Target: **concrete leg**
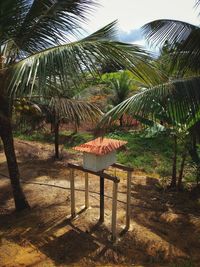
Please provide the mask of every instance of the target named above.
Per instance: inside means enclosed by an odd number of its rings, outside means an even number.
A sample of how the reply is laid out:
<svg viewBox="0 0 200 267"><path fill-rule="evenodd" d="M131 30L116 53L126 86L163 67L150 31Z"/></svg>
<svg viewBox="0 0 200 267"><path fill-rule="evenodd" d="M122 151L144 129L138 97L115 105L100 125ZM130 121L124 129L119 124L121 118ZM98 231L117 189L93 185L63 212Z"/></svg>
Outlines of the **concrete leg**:
<svg viewBox="0 0 200 267"><path fill-rule="evenodd" d="M117 215L117 199L118 187L118 183L113 182L113 191L112 206L112 241L115 242L117 237L116 229Z"/></svg>
<svg viewBox="0 0 200 267"><path fill-rule="evenodd" d="M71 216L73 219L76 215L75 204L75 189L74 174L74 169L70 169L70 182L71 198Z"/></svg>
<svg viewBox="0 0 200 267"><path fill-rule="evenodd" d="M88 178L88 174L86 171L85 176L85 207L86 209L89 208L89 187Z"/></svg>
<svg viewBox="0 0 200 267"><path fill-rule="evenodd" d="M126 230L129 230L130 226L130 213L131 197L131 180L132 172L130 171L128 171L127 176L127 197L126 212Z"/></svg>
<svg viewBox="0 0 200 267"><path fill-rule="evenodd" d="M100 177L100 216L99 220L100 222L104 222L104 179L103 175L101 176Z"/></svg>

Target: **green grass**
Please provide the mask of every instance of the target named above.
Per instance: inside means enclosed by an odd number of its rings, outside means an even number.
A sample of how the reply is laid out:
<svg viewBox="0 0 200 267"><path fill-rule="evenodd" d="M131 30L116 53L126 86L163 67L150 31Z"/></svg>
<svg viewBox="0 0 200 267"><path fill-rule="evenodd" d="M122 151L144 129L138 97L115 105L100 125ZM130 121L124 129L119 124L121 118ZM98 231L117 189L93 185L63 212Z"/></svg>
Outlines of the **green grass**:
<svg viewBox="0 0 200 267"><path fill-rule="evenodd" d="M64 145L65 148L68 149L92 139L92 134L85 132L86 133L82 132L74 133L71 131L61 131L59 134L60 145ZM19 133L21 132L15 132L13 136L22 140L32 141L36 141L44 143L54 143L54 135L53 133L45 132L35 132L30 135Z"/></svg>
<svg viewBox="0 0 200 267"><path fill-rule="evenodd" d="M117 130L112 133L108 134L108 137L116 139L124 140L128 142L125 149L120 152L118 152L117 157L118 162L126 165L134 167L136 169L144 171L148 173L154 173L156 172L163 176L167 176L171 174L171 160L173 155L171 139L168 136L162 135L152 138L146 138L140 133L119 131ZM82 132L74 133L70 131L62 131L59 136L60 142L67 149L68 149L92 139L92 134ZM53 133L47 133L35 132L30 135L22 134L16 131L15 136L16 137L23 140L32 141L46 142L54 144L54 137Z"/></svg>
<svg viewBox="0 0 200 267"><path fill-rule="evenodd" d="M146 138L143 133L129 132L116 130L106 136L111 138L124 140L128 142L124 149L117 154L117 161L122 164L134 167L135 169L143 171L150 174L152 173L157 174L163 179L163 183L165 183L166 179L171 176L172 168L173 149L173 145L171 137L166 134L161 134L157 136ZM93 135L87 132L82 132L74 133L71 131L61 131L60 134L60 144L64 145L65 149L70 149L75 146L93 139ZM54 143L54 135L50 133L33 133L30 135L15 133L15 137L17 137L24 140ZM196 171L191 168L191 163L187 162L185 170L186 176L185 181L190 182L195 180L194 173ZM180 152L182 148L179 143L178 151ZM180 156L178 156L178 167L180 164Z"/></svg>
<svg viewBox="0 0 200 267"><path fill-rule="evenodd" d="M52 143L54 142L54 138L53 134L48 133L34 132L29 135L18 132L15 132L14 135L14 137L18 138L22 140L31 141L36 141L40 142L45 143L45 142Z"/></svg>
<svg viewBox="0 0 200 267"><path fill-rule="evenodd" d="M83 132L79 133L79 132L74 134L72 133L68 134L66 140L65 144L64 142L64 147L67 149L71 148L78 145L86 142L92 139L93 139L93 135L87 132ZM62 135L65 136L66 136L65 132L63 132Z"/></svg>
<svg viewBox="0 0 200 267"><path fill-rule="evenodd" d="M192 260L187 260L187 261L180 263L175 263L170 265L169 267L195 267L196 266L193 262Z"/></svg>
<svg viewBox="0 0 200 267"><path fill-rule="evenodd" d="M109 135L109 137L124 140L128 142L126 146L126 150L118 153L118 161L123 164L127 165L132 166L137 169L150 173L160 172L166 175L171 175L171 163L173 155L172 146L172 141L170 137L166 135L160 135L155 137L147 138L141 133L127 132L123 132L117 131Z"/></svg>

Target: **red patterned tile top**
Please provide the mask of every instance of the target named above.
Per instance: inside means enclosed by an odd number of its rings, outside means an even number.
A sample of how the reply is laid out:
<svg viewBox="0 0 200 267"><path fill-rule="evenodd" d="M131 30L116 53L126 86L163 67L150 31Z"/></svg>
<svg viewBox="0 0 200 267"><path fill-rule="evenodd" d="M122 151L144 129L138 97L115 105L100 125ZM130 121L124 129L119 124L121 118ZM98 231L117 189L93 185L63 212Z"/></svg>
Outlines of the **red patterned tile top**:
<svg viewBox="0 0 200 267"><path fill-rule="evenodd" d="M85 152L98 155L104 155L116 150L120 147L128 143L127 142L119 140L107 138L97 138L93 140L75 147L73 148L76 150L83 152Z"/></svg>

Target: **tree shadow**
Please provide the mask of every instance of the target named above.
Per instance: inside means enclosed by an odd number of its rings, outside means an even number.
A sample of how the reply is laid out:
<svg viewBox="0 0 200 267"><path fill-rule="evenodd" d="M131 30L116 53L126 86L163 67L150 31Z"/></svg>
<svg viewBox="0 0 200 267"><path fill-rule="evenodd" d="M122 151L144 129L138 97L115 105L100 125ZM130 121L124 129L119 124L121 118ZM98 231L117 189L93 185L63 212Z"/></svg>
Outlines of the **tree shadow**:
<svg viewBox="0 0 200 267"><path fill-rule="evenodd" d="M161 241L168 245L167 251L161 251L161 257L164 258L174 259L176 254L178 254L182 257L191 257L198 261L200 260L200 241L199 237L200 229L200 212L198 202L191 201L189 192L173 192L160 190L158 186L158 180L151 177L146 177L146 183L140 183L136 182L132 183L132 199L133 203L131 209L131 215L133 220L139 225L143 226L147 234L147 238L153 233L157 236L159 236ZM155 244L151 245L155 247Z"/></svg>
<svg viewBox="0 0 200 267"><path fill-rule="evenodd" d="M38 248L36 249L55 262L56 266L61 264L74 264L77 262L90 259L97 262L99 258L94 256L102 246L107 246L107 242L111 248L111 246L106 238L110 232L98 223L95 225L88 231L81 230L81 227L76 226L77 221L64 218L60 218L56 217L48 219L44 224L43 219L37 208L27 212L23 211L20 215L15 213L5 214L4 215L0 214L0 228L6 238L15 242L21 246L25 246L30 244ZM43 211L52 210L52 206L56 209L56 205L52 205L42 209ZM79 213L80 216L84 210Z"/></svg>
<svg viewBox="0 0 200 267"><path fill-rule="evenodd" d="M56 204L52 204L42 208L42 210L37 208L30 210L29 212L25 211L20 214L14 213L0 215L0 229L3 234L2 237L12 241L23 247L29 246L37 248L36 250L55 262L55 265L61 266L64 264L68 265L78 263L80 267L83 262L102 263L100 264L131 262L129 254L125 260L123 255L127 255L124 250L119 248L119 244L113 244L108 239L110 232L106 226L98 222L95 224L90 221L84 222L88 224L87 230L84 228L81 221L87 219L87 212L79 213L80 217L75 220L66 219L66 214L59 214L53 216L58 207L64 203L58 203ZM49 213L49 219L47 216ZM122 256L123 262L121 259Z"/></svg>
<svg viewBox="0 0 200 267"><path fill-rule="evenodd" d="M109 264L153 264L150 266L161 266L176 258L178 260L184 258L191 257L198 261L200 251L197 228L193 223L191 219L191 215L197 217L197 212L186 214L184 202L188 199L183 193L165 192L159 191L157 187L158 180L148 176L145 181L138 182L135 178L132 184L132 203L131 212L133 228L119 239L116 244L112 244L109 240L110 232L104 224L97 223L93 220L96 215L89 210L79 214L79 216L75 221L66 219L70 212L70 205L60 193L58 198L52 198L48 197L48 202L41 202L42 198L37 200L38 205L29 211L25 211L20 214L13 213L7 214L0 214L0 228L3 237L8 238L21 246L30 244L37 248L39 252L45 255L54 261L55 265L74 264L86 262L96 263L104 265ZM162 247L162 242L168 245L168 249ZM150 240L153 233L158 239ZM144 239L140 238L138 231L142 232ZM178 255L176 250L180 250L184 253ZM136 224L142 227L138 230ZM91 215L94 216L91 220Z"/></svg>
<svg viewBox="0 0 200 267"><path fill-rule="evenodd" d="M39 248L45 254L56 262L56 264L72 264L78 262L85 257L86 257L96 250L99 247L92 236L79 230L80 231L77 231L73 229L71 229L66 233L58 237L53 240L51 240L46 244Z"/></svg>
<svg viewBox="0 0 200 267"><path fill-rule="evenodd" d="M46 176L50 175L50 178L55 178L60 177L60 172L67 168L63 165L66 165L69 159L72 160L77 156L69 152L63 151L62 161L54 161L54 148L45 147L45 144L35 145L34 141L33 143L26 141L19 140L15 140L15 150L18 164L21 176L22 179L26 180L30 180L42 175ZM0 173L4 174L8 176L8 171L6 159L3 163L1 160Z"/></svg>
<svg viewBox="0 0 200 267"><path fill-rule="evenodd" d="M61 162L55 161L51 158L47 158L49 159L31 159L20 161L18 164L20 172L21 178L23 181L34 180L34 179L42 176L46 176L50 179L60 179L62 172L68 172L67 166L67 162ZM9 176L6 162L2 163L1 162L0 171L0 177L3 176L9 178Z"/></svg>

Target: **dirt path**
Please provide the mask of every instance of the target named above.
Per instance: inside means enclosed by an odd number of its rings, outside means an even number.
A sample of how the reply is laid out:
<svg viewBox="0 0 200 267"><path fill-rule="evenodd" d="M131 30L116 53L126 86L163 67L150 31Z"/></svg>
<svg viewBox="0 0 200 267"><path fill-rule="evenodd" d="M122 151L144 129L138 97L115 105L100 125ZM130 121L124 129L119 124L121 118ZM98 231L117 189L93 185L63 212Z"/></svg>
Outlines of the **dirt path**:
<svg viewBox="0 0 200 267"><path fill-rule="evenodd" d="M82 213L84 201L84 181L82 172L76 172L76 208L80 213L77 219L72 221L68 219L70 212L69 177L69 171L66 167L67 161L80 161L79 157L73 154L65 153L64 158L61 162L54 162L51 158L53 149L51 145L16 140L16 149L25 193L32 208L20 214L15 213L9 182L7 178L7 169L4 155L0 152L0 267L32 266L36 267L71 266L85 266L110 265L119 266L123 265L142 266L172 266L176 262L193 262L193 266L200 267L200 203L198 198L192 200L189 193L174 193L158 191L157 186L158 180L154 177L150 177L142 173L135 173L132 182L132 195L131 230L119 238L118 242L114 246L108 241L111 218L111 202L112 182L105 181L105 222L102 226L98 224L99 212L99 177L89 176L90 200L90 208ZM118 233L122 231L125 222L126 174L117 170L117 174L121 180L119 188L118 209ZM111 169L110 172L116 171Z"/></svg>

